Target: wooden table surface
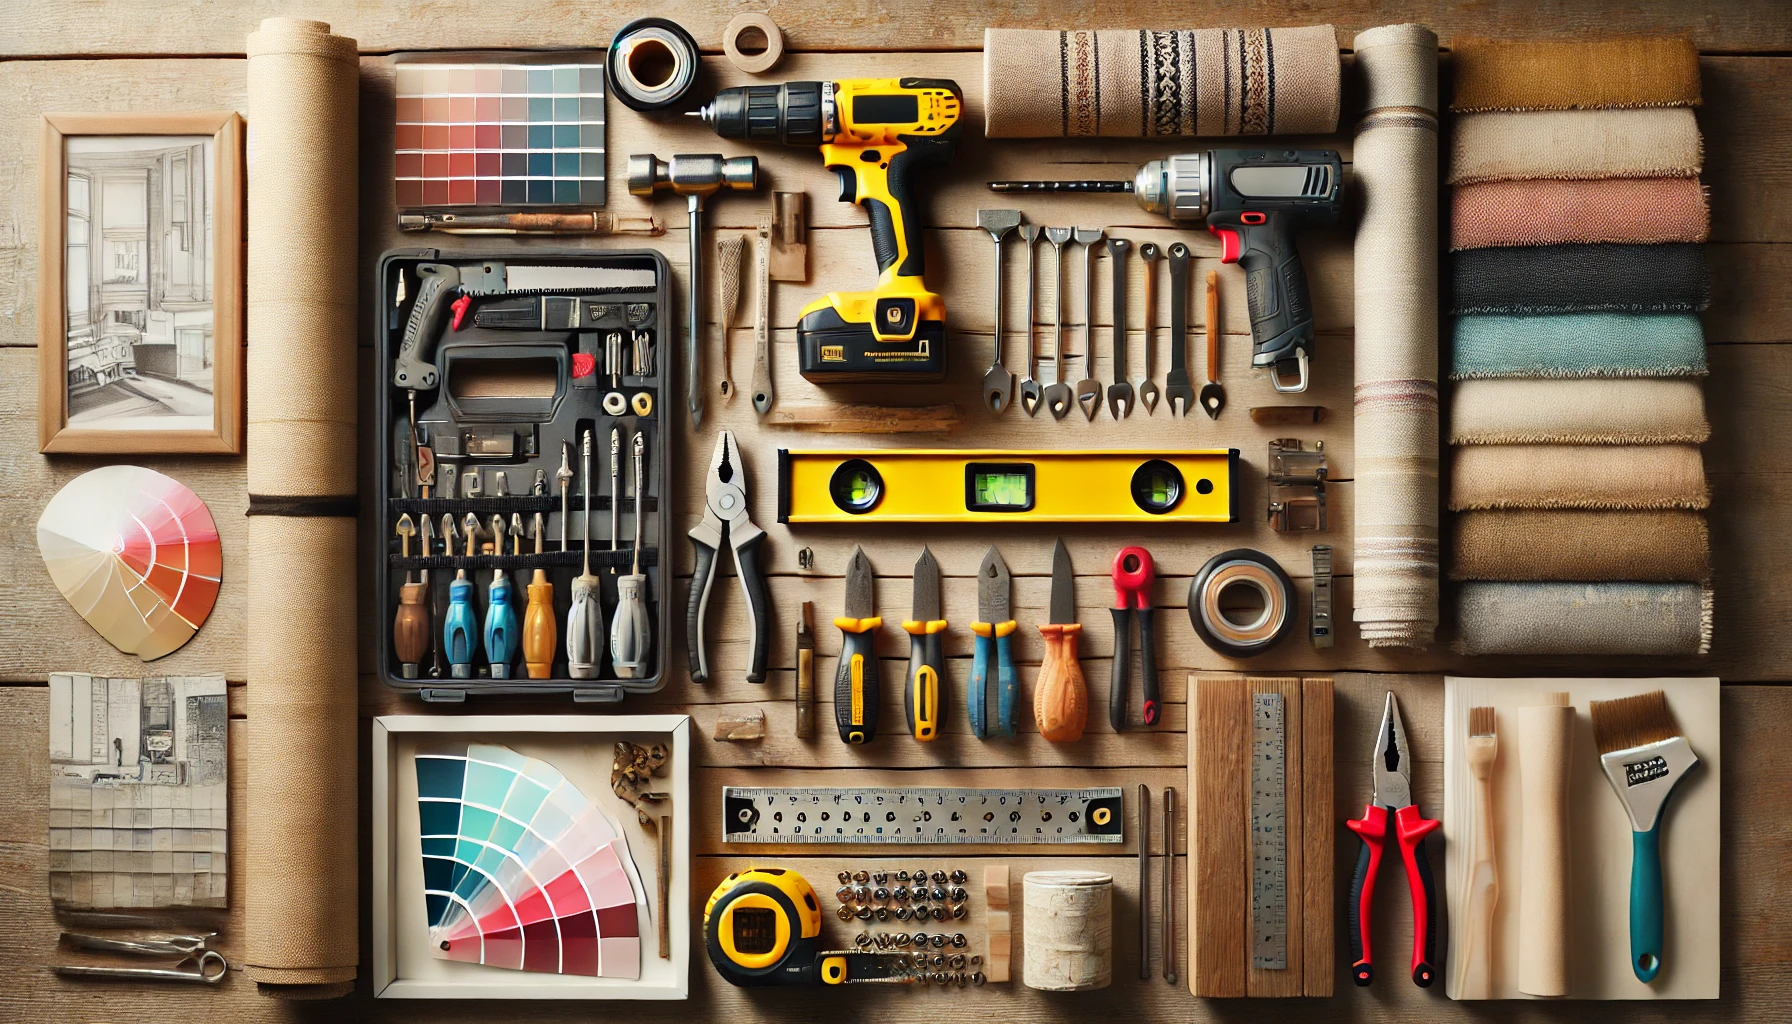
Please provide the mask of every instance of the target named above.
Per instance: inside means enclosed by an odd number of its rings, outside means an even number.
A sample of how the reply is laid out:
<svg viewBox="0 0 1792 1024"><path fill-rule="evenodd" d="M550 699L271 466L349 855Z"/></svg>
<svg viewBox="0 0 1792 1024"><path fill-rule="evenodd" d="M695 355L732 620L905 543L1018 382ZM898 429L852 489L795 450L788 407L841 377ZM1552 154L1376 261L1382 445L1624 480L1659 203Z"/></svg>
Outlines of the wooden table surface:
<svg viewBox="0 0 1792 1024"><path fill-rule="evenodd" d="M1069 528L1095 713L1080 743L1053 746L1031 731L1012 743L976 742L959 712L927 747L893 734L864 749L843 747L824 722L816 741L793 739L791 632L799 600L813 600L822 619L840 604L845 556L861 541L878 570L881 608L907 608L909 568L925 540L943 564L953 712L968 676L976 564L997 538L1015 575L1015 616L1025 624L1044 619L1053 530L791 531L775 523L774 447L845 440L759 429L746 399L712 411L699 438L685 438L680 533L701 511L700 479L714 429L734 428L745 449L754 520L770 533L765 549L775 607L771 680L745 685L744 611L733 584L719 584L710 648L716 681L699 688L682 679L682 652L666 690L625 710L689 712L696 720L692 902L749 859L720 846L714 825L718 786L782 782L1080 786L1139 782L1186 791L1186 676L1200 670L1336 676L1337 818L1355 815L1368 795L1369 736L1386 688L1399 692L1419 758L1417 798L1441 818L1442 674L1721 675L1726 727L1723 999L1690 1005L1460 1007L1388 975L1368 992L1342 985L1334 999L1269 1006L1198 1001L1183 986L1137 980L1134 822L1113 857L1031 848L1018 857L929 857L979 876L982 863L1093 865L1116 875L1114 986L1105 992L1054 996L1015 984L972 990L741 991L723 983L693 950L690 1003L605 1005L373 1002L367 985L340 1003L306 1004L263 998L237 972L217 989L61 982L45 971L57 939L46 884L47 674L61 670L140 676L146 667L99 640L52 589L31 528L55 489L103 460L36 453L37 116L42 112L246 108L243 39L263 15L290 14L328 21L362 46L362 266L397 244L391 194L392 54L474 47L599 46L638 10L607 0L353 0L200 2L24 0L0 37L0 408L0 596L0 803L0 1020L416 1020L577 1019L793 1021L843 1013L857 1020L1098 1020L1120 1007L1149 1019L1421 1020L1492 1015L1518 1020L1789 1020L1791 1015L1792 765L1778 742L1792 726L1791 593L1792 466L1778 432L1792 405L1792 29L1792 15L1779 0L1438 2L1220 0L1177 14L1134 0L1105 8L1100 25L1169 27L1334 21L1345 46L1364 27L1407 19L1431 24L1447 49L1453 37L1689 31L1705 53L1703 126L1712 212L1708 473L1718 602L1715 645L1708 659L1537 662L1369 651L1351 626L1351 249L1347 231L1302 236L1320 335L1312 400L1332 412L1324 424L1303 431L1255 428L1243 411L1272 397L1250 370L1240 272L1224 268L1226 413L1221 419L1039 420L984 413L975 386L990 358L990 243L974 223L989 177L1117 177L1175 147L1158 143L981 140L981 36L984 26L1067 27L1083 16L1016 0L776 4L792 54L768 80L882 74L952 76L966 89L971 124L957 161L929 199L929 281L947 296L956 333L952 382L914 392L912 401L956 401L968 414L954 445L1031 447L1184 445L1240 447L1243 522L1232 527L1132 534ZM1248 667L1208 652L1185 621L1188 578L1212 552L1243 544L1267 549L1297 578L1309 575L1307 546L1327 539L1339 553L1339 642L1321 657L1298 637ZM244 470L240 458L162 457L136 460L181 479L210 504L225 542L225 583L214 615L193 643L149 670L169 674L221 671L232 681L232 870L240 887L245 836ZM1164 719L1159 729L1114 735L1101 715L1112 648L1106 568L1117 545L1144 540L1156 554ZM833 202L834 182L811 151L756 150L772 187L810 191L812 282L775 291L776 324L825 288L862 288L875 276L862 213ZM1260 523L1264 444L1283 432L1325 441L1333 463L1331 535L1278 537ZM1185 239L1208 270L1219 250L1206 232L1172 231L1125 200L1082 197L1021 203L1033 222L1103 226L1139 241ZM639 210L620 184L629 152L745 151L683 121L661 126L610 103L612 210ZM683 22L713 55L724 23L743 6L671 0L655 10ZM707 738L720 713L763 707L770 731L763 743L725 744ZM775 371L782 403L822 400L796 373L793 332L780 330ZM1405 950L1404 888L1390 883L1376 927L1381 948ZM425 710L364 674L361 717ZM684 278L683 203L657 205L672 229L656 242ZM723 198L711 207L722 232L746 229L762 199ZM362 964L367 960L366 723L362 724ZM828 891L841 857L780 857ZM484 701L465 710L584 713L558 701ZM1096 378L1109 381L1105 286L1095 307ZM1023 626L1016 649L1027 693L1041 653L1035 630ZM240 957L241 889L236 889L220 948ZM1340 964L1344 883L1356 850L1338 829ZM735 379L750 379L751 329L735 337ZM1154 874L1184 859L1153 829ZM838 631L820 629L820 671L832 672ZM366 383L362 403L364 480L373 443ZM1011 324L1019 323L1018 261L1010 249ZM715 55L707 61L718 85L744 79ZM886 670L887 714L898 715L895 658ZM363 515L363 564L373 553L375 520ZM710 331L705 374L714 382L720 345ZM679 542L673 566L688 577L690 548ZM798 570L796 552L813 547L816 570ZM1044 273L1040 311L1050 315L1052 275ZM370 629L359 638L364 673L371 667ZM1350 150L1349 133L1309 142ZM896 657L906 645L886 634L881 651ZM968 931L981 942L981 894Z"/></svg>

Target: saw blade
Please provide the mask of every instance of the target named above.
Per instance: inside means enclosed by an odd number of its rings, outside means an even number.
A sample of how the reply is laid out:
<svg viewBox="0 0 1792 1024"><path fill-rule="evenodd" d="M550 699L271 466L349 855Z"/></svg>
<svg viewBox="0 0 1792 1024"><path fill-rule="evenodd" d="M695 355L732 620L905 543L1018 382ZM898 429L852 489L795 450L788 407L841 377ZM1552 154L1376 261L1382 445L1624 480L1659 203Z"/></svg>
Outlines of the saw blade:
<svg viewBox="0 0 1792 1024"><path fill-rule="evenodd" d="M657 273L650 268L537 265L510 265L495 260L475 265L459 267L462 291L474 295L563 293L568 292L592 293L597 292L650 290L657 286Z"/></svg>

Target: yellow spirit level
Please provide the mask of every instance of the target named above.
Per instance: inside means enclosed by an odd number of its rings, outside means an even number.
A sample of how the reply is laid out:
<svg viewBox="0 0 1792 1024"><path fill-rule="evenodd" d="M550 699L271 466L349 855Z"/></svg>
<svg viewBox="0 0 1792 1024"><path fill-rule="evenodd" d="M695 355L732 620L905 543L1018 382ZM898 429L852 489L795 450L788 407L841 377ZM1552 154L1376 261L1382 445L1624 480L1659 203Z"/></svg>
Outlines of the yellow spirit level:
<svg viewBox="0 0 1792 1024"><path fill-rule="evenodd" d="M730 983L744 987L863 983L910 983L921 979L908 955L855 950L830 952L820 951L821 911L813 888L799 873L777 868L755 868L731 874L718 885L705 906L703 921L705 947L718 972Z"/></svg>
<svg viewBox="0 0 1792 1024"><path fill-rule="evenodd" d="M779 522L792 524L871 522L1088 522L1092 523L1197 522L1237 522L1234 481L1239 454L1237 448L1166 451L1020 451L928 449L779 450Z"/></svg>

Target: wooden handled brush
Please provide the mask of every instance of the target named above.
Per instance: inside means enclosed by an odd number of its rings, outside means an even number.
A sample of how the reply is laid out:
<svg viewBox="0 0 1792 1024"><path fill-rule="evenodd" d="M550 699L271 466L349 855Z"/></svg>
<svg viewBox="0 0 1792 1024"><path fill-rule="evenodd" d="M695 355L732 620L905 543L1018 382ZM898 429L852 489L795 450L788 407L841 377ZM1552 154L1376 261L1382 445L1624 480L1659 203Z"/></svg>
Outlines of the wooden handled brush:
<svg viewBox="0 0 1792 1024"><path fill-rule="evenodd" d="M1602 768L1629 815L1633 829L1633 856L1630 905L1630 954L1632 970L1640 981L1651 982L1661 970L1664 939L1664 905L1659 840L1662 809L1682 778L1699 763L1676 721L1662 690L1614 700L1590 702L1590 712Z"/></svg>
<svg viewBox="0 0 1792 1024"><path fill-rule="evenodd" d="M1471 707L1463 757L1473 777L1476 794L1471 868L1464 897L1466 942L1460 958L1457 990L1461 999L1491 999L1493 966L1492 935L1494 912L1499 896L1499 882L1495 856L1495 842L1491 784L1492 772L1498 756L1497 714L1492 706Z"/></svg>

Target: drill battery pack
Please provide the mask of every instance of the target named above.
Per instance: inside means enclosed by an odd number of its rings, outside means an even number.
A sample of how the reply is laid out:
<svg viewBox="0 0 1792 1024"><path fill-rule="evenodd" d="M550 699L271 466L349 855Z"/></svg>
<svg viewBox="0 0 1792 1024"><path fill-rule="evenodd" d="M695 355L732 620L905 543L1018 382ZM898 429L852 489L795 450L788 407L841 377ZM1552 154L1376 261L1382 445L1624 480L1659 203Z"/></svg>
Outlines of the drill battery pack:
<svg viewBox="0 0 1792 1024"><path fill-rule="evenodd" d="M798 327L799 371L804 378L816 384L863 383L938 383L945 380L948 370L944 323L938 319L920 322L911 338L899 341L877 340L868 324L846 322L833 307L826 307L811 311L800 319Z"/></svg>

